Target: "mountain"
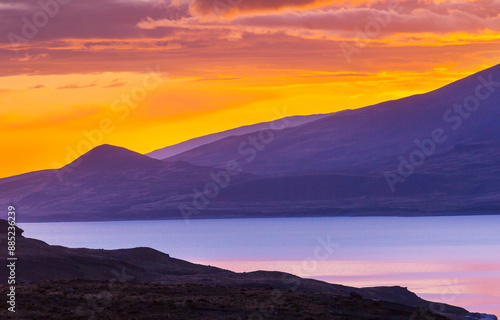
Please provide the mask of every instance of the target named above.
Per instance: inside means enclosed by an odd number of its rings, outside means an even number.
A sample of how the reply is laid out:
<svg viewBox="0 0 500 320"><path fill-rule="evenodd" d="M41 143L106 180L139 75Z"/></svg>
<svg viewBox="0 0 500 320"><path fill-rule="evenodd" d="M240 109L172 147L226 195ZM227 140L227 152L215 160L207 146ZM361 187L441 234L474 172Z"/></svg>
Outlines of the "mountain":
<svg viewBox="0 0 500 320"><path fill-rule="evenodd" d="M292 116L269 122L260 123L241 127L196 138L185 141L178 144L159 149L151 152L146 155L152 158L162 160L207 144L232 136L239 136L259 131L273 126L294 127L320 119L329 115L327 114L317 114L319 115L299 116Z"/></svg>
<svg viewBox="0 0 500 320"><path fill-rule="evenodd" d="M140 154L121 147L105 144L91 150L66 166L63 170L82 172L101 171L134 170L138 168L160 169L165 167L164 163L144 156Z"/></svg>
<svg viewBox="0 0 500 320"><path fill-rule="evenodd" d="M107 145L103 145L93 149L76 160L60 169L34 172L8 178L0 179L1 198L0 203L4 205L13 205L24 213L19 217L23 221L82 221L156 219L166 216L181 217L177 206L188 198L194 187L205 185L211 178L212 168L196 166L183 162L165 163L123 148ZM241 179L251 180L253 176L243 173L231 178L235 183Z"/></svg>
<svg viewBox="0 0 500 320"><path fill-rule="evenodd" d="M329 301L337 300L337 311L342 309L345 317L353 312L352 304L362 303L374 307L365 310L367 320L375 314L387 313L386 319L392 319L401 312L411 314L417 312L417 308L424 310L440 310L440 313L449 317L428 317L424 319L479 319L464 309L444 304L425 301L403 287L385 287L357 288L331 284L320 281L300 278L293 275L279 272L258 271L243 273L237 273L209 266L200 265L173 258L168 255L150 248L137 248L113 250L103 250L79 248L73 249L60 246L51 246L42 241L23 237L21 228L16 231L16 244L19 250L16 251L17 263L16 272L17 290L34 290L29 294L19 294L20 301L36 293L37 288L44 287L43 295L59 299L54 309L57 310L66 304L72 305L72 295L91 289L100 291L103 287L110 291L110 280L114 281L127 296L144 293L146 287L157 291L160 287L164 291L175 287L178 292L175 296L188 294L194 291L205 292L207 300L212 294L223 295L217 288L225 292L231 290L240 295L242 291L261 290L269 295L268 287L282 293L295 292L290 297L296 295L313 300L318 299L322 295L329 295ZM7 241L7 222L0 219L0 245L5 246ZM4 282L8 277L8 268L1 268L0 273ZM365 317L351 315L348 319L365 319ZM7 259L6 251L1 251L0 258ZM28 304L21 304L24 311L29 310ZM9 287L2 285L0 291Z"/></svg>
<svg viewBox="0 0 500 320"><path fill-rule="evenodd" d="M438 128L444 131L440 136L448 136L442 143L435 143L437 148L427 158L449 155L460 148L460 153L466 153L475 150L497 149L500 138L500 128L497 124L500 117L500 64L431 92L398 100L390 101L367 107L333 114L300 126L286 129L273 133L255 132L240 136L233 136L202 146L167 159L167 161L185 161L196 165L219 166L229 159L240 160L247 172L269 176L284 175L298 175L318 173L351 173L382 174L387 170L397 169L399 155L408 158L412 151L422 149L415 143L417 139L421 142L432 137L432 133ZM259 135L275 137L264 142L259 139L253 147L250 141ZM475 106L475 111L467 111L464 101L472 110ZM490 86L484 87L483 82L494 83Z"/></svg>
<svg viewBox="0 0 500 320"><path fill-rule="evenodd" d="M99 146L61 169L41 171L0 179L0 205L17 205L23 212L22 221L71 221L245 217L332 216L343 215L431 215L498 214L500 209L500 101L500 64L431 92L358 109L317 116L292 118L234 130L185 144L187 150L162 161L121 148L107 145ZM285 120L294 125L283 126Z"/></svg>
<svg viewBox="0 0 500 320"><path fill-rule="evenodd" d="M195 165L219 167L229 160L238 161L245 172L260 175L263 179L229 187L217 200L222 204L212 204L213 209L224 210L230 204L246 203L242 215L274 213L278 215L379 214L426 214L497 213L500 208L500 105L500 64L431 92L331 115L303 125L276 132L269 130L228 137L169 158L165 161L185 161Z"/></svg>

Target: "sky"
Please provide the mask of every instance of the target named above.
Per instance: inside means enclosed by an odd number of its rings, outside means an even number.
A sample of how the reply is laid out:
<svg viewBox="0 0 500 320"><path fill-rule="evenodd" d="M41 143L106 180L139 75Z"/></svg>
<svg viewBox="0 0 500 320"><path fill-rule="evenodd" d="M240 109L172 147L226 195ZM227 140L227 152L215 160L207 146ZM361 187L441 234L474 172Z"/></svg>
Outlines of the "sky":
<svg viewBox="0 0 500 320"><path fill-rule="evenodd" d="M499 63L500 53L500 0L461 1L435 0L345 1L313 0L112 0L1 0L0 8L0 178L31 171L61 167L95 146L105 143L122 146L142 154L199 136L285 116L327 113L356 108L429 91Z"/></svg>

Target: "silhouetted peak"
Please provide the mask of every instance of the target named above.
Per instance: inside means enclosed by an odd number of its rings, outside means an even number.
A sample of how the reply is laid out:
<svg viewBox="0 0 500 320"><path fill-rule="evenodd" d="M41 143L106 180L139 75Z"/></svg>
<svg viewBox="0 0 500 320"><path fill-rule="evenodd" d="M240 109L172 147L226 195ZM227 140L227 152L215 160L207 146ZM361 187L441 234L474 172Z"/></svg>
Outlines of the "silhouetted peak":
<svg viewBox="0 0 500 320"><path fill-rule="evenodd" d="M131 169L158 168L164 166L163 161L156 160L125 148L107 144L103 144L89 151L68 165L72 168L80 170L116 170Z"/></svg>

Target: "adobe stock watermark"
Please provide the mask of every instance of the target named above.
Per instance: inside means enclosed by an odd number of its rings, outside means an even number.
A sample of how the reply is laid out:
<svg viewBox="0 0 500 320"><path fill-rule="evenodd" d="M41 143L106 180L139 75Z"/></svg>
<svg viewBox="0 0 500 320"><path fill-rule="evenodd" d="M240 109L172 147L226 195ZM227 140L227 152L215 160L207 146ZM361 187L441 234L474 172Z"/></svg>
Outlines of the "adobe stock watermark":
<svg viewBox="0 0 500 320"><path fill-rule="evenodd" d="M80 156L100 145L104 142L105 136L113 133L116 129L118 124L129 117L133 109L136 109L148 96L150 91L154 90L164 81L161 76L160 70L160 66L156 64L156 70L150 67L146 67L147 74L143 77L142 82L133 88L127 93L123 94L112 102L110 106L112 111L116 114L116 118L105 117L100 120L96 127L89 130L82 130L82 134L83 138L73 146L67 145L65 161L68 165L64 166L55 160L52 164L53 169L59 169L55 171L59 182L63 182L63 176L67 173L73 172L75 168L81 164L82 160Z"/></svg>
<svg viewBox="0 0 500 320"><path fill-rule="evenodd" d="M182 203L177 207L185 221L188 222L189 218L200 214L202 210L206 209L215 198L220 194L221 190L227 187L235 177L239 175L243 170L243 166L252 162L257 158L258 153L264 150L267 146L273 142L279 132L284 129L289 125L289 120L285 117L286 111L280 112L275 109L273 110L278 119L274 120L269 123L269 129L261 130L247 136L247 138L241 141L237 148L238 155L246 158L239 160L233 159L226 162L224 169L217 171L212 171L209 173L210 181L205 184L203 188L193 188L192 199L191 203Z"/></svg>
<svg viewBox="0 0 500 320"><path fill-rule="evenodd" d="M8 311L14 313L16 312L16 264L17 260L16 253L16 208L13 206L8 206L7 221L8 221L7 234L7 250L8 248L7 265L8 273L7 284L9 285L8 290L7 297Z"/></svg>
<svg viewBox="0 0 500 320"><path fill-rule="evenodd" d="M300 287L302 283L302 277L312 276L318 267L318 261L323 261L327 260L332 256L336 249L340 247L340 244L332 241L331 234L326 237L316 237L317 244L313 250L312 256L305 258L299 265L292 264L291 266L293 277L286 273L282 273L281 279L288 291L296 292ZM275 287L270 294L269 300L258 303L258 308L249 315L248 320L258 319L263 320L271 317L275 314L277 307L284 305L285 302L284 291ZM240 315L237 320L243 320Z"/></svg>
<svg viewBox="0 0 500 320"><path fill-rule="evenodd" d="M355 38L354 44L344 41L339 44L340 49L349 64L352 60L352 55L361 53L363 48L366 47L369 41L375 39L379 36L383 29L387 27L391 22L394 14L399 8L401 4L400 0L389 0L387 3L387 11L373 11L369 20L364 24L363 29L357 26L354 28Z"/></svg>
<svg viewBox="0 0 500 320"><path fill-rule="evenodd" d="M442 314L447 312L446 305L453 305L459 295L464 292L458 287L460 282L456 278L452 281L447 279L445 286L440 293L440 302L429 302L428 310L434 313ZM419 320L423 319L434 320L436 317L428 313L422 314L421 310L417 310L410 316L409 320Z"/></svg>
<svg viewBox="0 0 500 320"><path fill-rule="evenodd" d="M443 120L446 124L451 125L451 129L444 129L440 127L433 129L428 138L422 140L416 139L414 141L416 147L405 157L401 155L398 157L399 163L397 170L391 171L386 171L384 175L387 183L393 194L396 190L397 183L403 183L416 172L416 168L424 164L427 158L435 153L439 145L445 143L449 137L449 133L457 130L462 127L463 123L470 118L473 113L479 109L481 102L487 100L500 86L500 82L494 81L490 73L487 79L482 75L477 78L479 82L475 89L474 94L464 98L461 104L456 103L445 111L442 116Z"/></svg>
<svg viewBox="0 0 500 320"><path fill-rule="evenodd" d="M103 309L110 306L114 295L118 294L124 289L116 285L119 283L124 284L135 279L135 277L126 274L126 268L122 267L121 273L114 269L110 271L113 275L112 279L107 283L107 290L103 290L96 294L91 295L89 294L84 295L85 302L81 304L76 308L75 313L79 316L83 316L90 320L97 320L97 313L102 312Z"/></svg>
<svg viewBox="0 0 500 320"><path fill-rule="evenodd" d="M324 238L320 237L316 237L317 244L313 251L313 255L304 259L301 264L297 265L291 264L292 274L298 275L302 277L309 277L314 275L318 268L318 261L326 261L331 257L335 250L339 248L340 244L332 241L331 234Z"/></svg>
<svg viewBox="0 0 500 320"><path fill-rule="evenodd" d="M32 39L37 36L37 35L42 28L46 27L50 20L57 16L60 11L61 7L69 3L72 0L39 0L38 3L39 9L30 17L23 16L21 20L23 24L19 33L10 32L6 35L14 51L18 52L20 45L28 43Z"/></svg>

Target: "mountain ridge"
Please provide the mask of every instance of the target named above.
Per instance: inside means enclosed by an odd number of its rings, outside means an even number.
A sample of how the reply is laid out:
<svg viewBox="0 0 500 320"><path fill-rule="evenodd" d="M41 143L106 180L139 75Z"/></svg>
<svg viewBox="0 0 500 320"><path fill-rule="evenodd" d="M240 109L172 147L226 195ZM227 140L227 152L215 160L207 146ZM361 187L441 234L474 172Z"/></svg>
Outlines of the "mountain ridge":
<svg viewBox="0 0 500 320"><path fill-rule="evenodd" d="M155 150L144 155L146 155L152 158L162 160L196 148L222 139L231 136L236 136L254 132L261 130L263 128L267 128L273 125L274 123L279 122L286 127L293 127L317 120L328 115L329 114L313 114L315 115L299 116L293 116L282 118L268 122L257 123L252 125L248 125L227 130L191 139L180 143Z"/></svg>
<svg viewBox="0 0 500 320"><path fill-rule="evenodd" d="M271 175L280 172L286 174L304 170L328 171L345 169L352 164L348 162L344 165L318 161L327 160L337 153L351 162L360 164L390 156L396 159L401 153L408 152L415 147L414 140L428 138L436 128L443 127L449 124L443 120L443 114L457 102L461 102L473 93L481 83L477 78L494 73L496 84L500 78L500 64L425 94L421 94L396 100L388 101L338 114L334 113L328 116L296 128L288 128L279 133L269 147L259 153L259 157L249 163L246 169L249 173ZM183 160L197 165L218 166L228 159L240 159L244 162L244 157L237 152L239 143L246 140L250 135L246 135L239 138L226 139L219 145L215 142L167 159L167 161ZM494 103L500 101L500 85L495 90L486 102L491 103L476 111L473 117L461 120L463 124L458 136L452 135L442 147L444 151L450 150L452 144L464 139L462 132L473 131L476 136L484 129L477 123L481 121L487 122L500 117L500 108L493 108ZM289 157L284 161L282 153L293 157L309 159L309 169L300 161L291 162ZM498 141L500 135L495 125L491 125ZM486 108L490 111L495 111L492 115L482 109ZM404 140L396 138L399 136L408 137ZM337 157L338 161L342 161L342 157ZM296 151L295 155L289 151ZM263 162L275 164L270 165Z"/></svg>
<svg viewBox="0 0 500 320"><path fill-rule="evenodd" d="M330 114L297 126L276 130L270 128L241 135L231 135L160 161L119 147L101 146L61 169L36 172L0 180L0 204L15 205L22 209L24 221L81 221L206 218L281 217L357 215L437 215L498 214L500 210L500 129L497 123L500 119L500 64L428 93L382 103L368 107Z"/></svg>

